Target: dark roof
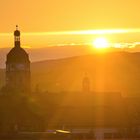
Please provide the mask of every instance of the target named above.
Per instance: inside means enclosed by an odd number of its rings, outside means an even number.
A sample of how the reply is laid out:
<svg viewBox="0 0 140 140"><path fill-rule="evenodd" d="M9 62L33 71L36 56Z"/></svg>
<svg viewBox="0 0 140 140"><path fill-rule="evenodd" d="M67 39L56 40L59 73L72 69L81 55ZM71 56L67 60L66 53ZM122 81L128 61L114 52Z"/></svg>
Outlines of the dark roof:
<svg viewBox="0 0 140 140"><path fill-rule="evenodd" d="M25 50L23 48L19 47L15 47L10 50L10 51L7 55L7 59L6 63L29 63L30 61L29 62L29 57Z"/></svg>

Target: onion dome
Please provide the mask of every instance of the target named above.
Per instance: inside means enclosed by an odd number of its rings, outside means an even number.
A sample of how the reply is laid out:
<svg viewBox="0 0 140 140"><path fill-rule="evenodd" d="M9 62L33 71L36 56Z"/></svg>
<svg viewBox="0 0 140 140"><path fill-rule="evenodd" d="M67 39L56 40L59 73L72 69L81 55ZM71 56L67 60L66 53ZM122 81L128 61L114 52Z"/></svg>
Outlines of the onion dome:
<svg viewBox="0 0 140 140"><path fill-rule="evenodd" d="M7 55L7 59L6 63L29 63L30 61L29 62L29 57L25 50L24 49L20 47L20 30L19 32L18 27L16 24L16 30L14 32L14 38L15 36L14 41L14 45L15 43L14 49L13 47Z"/></svg>
<svg viewBox="0 0 140 140"><path fill-rule="evenodd" d="M25 50L23 48L19 47L15 47L10 50L10 51L7 55L7 59L6 63L29 63L30 61L29 62L29 57Z"/></svg>

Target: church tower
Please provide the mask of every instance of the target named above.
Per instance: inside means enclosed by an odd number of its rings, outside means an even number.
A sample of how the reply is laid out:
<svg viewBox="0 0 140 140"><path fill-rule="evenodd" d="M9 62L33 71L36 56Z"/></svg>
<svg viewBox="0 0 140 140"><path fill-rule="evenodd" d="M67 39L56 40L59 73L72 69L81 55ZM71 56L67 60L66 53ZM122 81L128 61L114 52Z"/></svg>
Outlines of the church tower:
<svg viewBox="0 0 140 140"><path fill-rule="evenodd" d="M14 46L7 55L6 66L6 86L8 89L12 89L13 91L26 92L30 92L30 62L29 57L25 50L22 47L21 49L20 40L20 31L18 30L18 26L16 26L16 30L14 32Z"/></svg>
<svg viewBox="0 0 140 140"><path fill-rule="evenodd" d="M85 93L89 93L90 91L90 81L88 76L86 74L85 77L83 79L82 87L82 91Z"/></svg>

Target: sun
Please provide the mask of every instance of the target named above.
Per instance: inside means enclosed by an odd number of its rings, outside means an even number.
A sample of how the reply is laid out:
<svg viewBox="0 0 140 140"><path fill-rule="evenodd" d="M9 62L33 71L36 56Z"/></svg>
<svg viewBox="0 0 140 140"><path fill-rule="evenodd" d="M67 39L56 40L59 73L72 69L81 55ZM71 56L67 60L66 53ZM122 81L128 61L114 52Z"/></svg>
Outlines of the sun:
<svg viewBox="0 0 140 140"><path fill-rule="evenodd" d="M104 49L109 47L109 43L107 39L103 37L98 37L100 38L96 38L93 42L93 47L97 48L98 49Z"/></svg>

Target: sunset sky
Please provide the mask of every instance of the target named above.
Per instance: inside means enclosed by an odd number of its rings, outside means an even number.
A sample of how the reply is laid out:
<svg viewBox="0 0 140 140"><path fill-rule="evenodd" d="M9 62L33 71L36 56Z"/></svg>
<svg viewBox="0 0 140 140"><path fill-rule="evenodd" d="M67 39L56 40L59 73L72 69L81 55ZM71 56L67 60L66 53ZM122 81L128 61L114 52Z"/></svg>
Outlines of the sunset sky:
<svg viewBox="0 0 140 140"><path fill-rule="evenodd" d="M103 37L107 38L110 42L114 43L140 42L140 17L139 19L140 7L139 9L140 1L138 0L77 0L31 0L25 0L21 1L17 0L1 0L0 9L1 26L0 27L0 47L10 47L13 43L13 38L11 34L15 28L15 25L18 24L22 33L22 43L24 46L35 47L42 47L52 44L83 43L89 43L97 37ZM95 30L113 30L112 33L105 32L104 34L96 33ZM87 30L94 30L94 32L87 32Z"/></svg>

